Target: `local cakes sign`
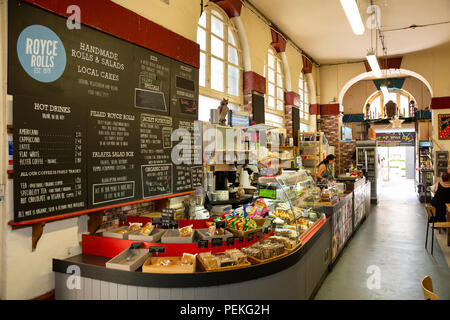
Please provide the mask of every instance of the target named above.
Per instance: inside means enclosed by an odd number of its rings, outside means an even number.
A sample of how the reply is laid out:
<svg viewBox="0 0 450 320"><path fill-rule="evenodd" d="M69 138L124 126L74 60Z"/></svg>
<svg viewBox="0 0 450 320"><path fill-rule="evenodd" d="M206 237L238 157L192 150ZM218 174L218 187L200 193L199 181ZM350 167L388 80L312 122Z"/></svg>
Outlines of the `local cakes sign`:
<svg viewBox="0 0 450 320"><path fill-rule="evenodd" d="M147 198L193 190L202 183L201 148L194 151L201 163L193 163L193 156L180 163L175 163L170 156L175 148L190 148L201 130L195 127L194 122L197 118L198 92L198 70L165 56L83 25L80 29L68 29L64 18L18 0L9 0L8 5L8 94L13 95L13 115L14 221L30 220L93 208L98 208ZM182 137L174 138L173 130L185 129Z"/></svg>

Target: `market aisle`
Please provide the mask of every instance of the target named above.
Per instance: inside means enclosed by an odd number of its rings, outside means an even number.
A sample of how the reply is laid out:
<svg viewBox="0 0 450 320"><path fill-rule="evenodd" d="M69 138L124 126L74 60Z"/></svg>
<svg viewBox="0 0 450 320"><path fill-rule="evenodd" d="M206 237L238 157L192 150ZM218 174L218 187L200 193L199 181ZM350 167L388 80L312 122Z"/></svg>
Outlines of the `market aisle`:
<svg viewBox="0 0 450 320"><path fill-rule="evenodd" d="M412 180L403 179L394 181L391 185L383 185L381 201L376 205L372 205L372 212L348 244L332 271L326 278L315 299L423 299L420 283L421 279L428 274L432 277L435 292L443 299L450 299L450 269L436 240L434 244L434 256L424 249L426 226L426 215L424 207L419 201L414 191L414 184ZM380 288L371 290L367 287L367 281L371 274L366 273L368 266L377 266L380 271Z"/></svg>

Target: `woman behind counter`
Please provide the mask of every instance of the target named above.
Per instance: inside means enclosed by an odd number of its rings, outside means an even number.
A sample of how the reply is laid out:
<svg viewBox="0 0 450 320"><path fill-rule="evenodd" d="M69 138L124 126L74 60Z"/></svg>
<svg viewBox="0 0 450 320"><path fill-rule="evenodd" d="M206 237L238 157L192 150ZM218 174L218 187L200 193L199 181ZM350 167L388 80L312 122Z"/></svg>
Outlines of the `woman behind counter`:
<svg viewBox="0 0 450 320"><path fill-rule="evenodd" d="M317 179L317 183L321 183L324 179L331 180L333 179L333 169L332 167L335 161L335 157L333 154L329 154L319 165L318 168Z"/></svg>

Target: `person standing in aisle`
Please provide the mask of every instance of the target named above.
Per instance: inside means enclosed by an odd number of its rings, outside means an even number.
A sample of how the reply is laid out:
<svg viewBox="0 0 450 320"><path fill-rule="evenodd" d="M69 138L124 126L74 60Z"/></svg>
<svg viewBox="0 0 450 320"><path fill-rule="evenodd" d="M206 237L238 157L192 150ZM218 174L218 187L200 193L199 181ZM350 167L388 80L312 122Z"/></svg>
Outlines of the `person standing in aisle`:
<svg viewBox="0 0 450 320"><path fill-rule="evenodd" d="M443 172L441 175L441 181L439 182L435 191L435 194L431 202L431 203L436 209L436 218L435 222L446 222L446 203L450 203L450 174L447 172Z"/></svg>
<svg viewBox="0 0 450 320"><path fill-rule="evenodd" d="M333 166L335 161L335 157L333 154L329 154L319 165L318 168L317 179L317 183L319 183L325 180L332 180L333 178Z"/></svg>

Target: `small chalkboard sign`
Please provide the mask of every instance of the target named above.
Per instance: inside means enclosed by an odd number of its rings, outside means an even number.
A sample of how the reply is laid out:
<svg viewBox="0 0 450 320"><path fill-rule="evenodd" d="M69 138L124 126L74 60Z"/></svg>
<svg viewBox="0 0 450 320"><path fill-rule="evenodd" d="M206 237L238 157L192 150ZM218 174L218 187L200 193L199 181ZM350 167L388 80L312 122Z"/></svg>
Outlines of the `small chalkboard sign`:
<svg viewBox="0 0 450 320"><path fill-rule="evenodd" d="M257 234L257 238L261 238L262 236L262 231L258 231Z"/></svg>
<svg viewBox="0 0 450 320"><path fill-rule="evenodd" d="M216 247L224 245L223 244L223 239L221 238L213 238L212 241L212 247Z"/></svg>
<svg viewBox="0 0 450 320"><path fill-rule="evenodd" d="M165 247L161 246L150 246L149 248L149 252L152 253L165 253Z"/></svg>
<svg viewBox="0 0 450 320"><path fill-rule="evenodd" d="M244 237L239 237L239 244L242 244L244 241Z"/></svg>
<svg viewBox="0 0 450 320"><path fill-rule="evenodd" d="M151 218L151 221L153 225L158 225L162 224L162 218L160 217L153 217L155 218Z"/></svg>
<svg viewBox="0 0 450 320"><path fill-rule="evenodd" d="M174 229L178 229L179 225L178 221L173 220L173 221L170 222L170 227Z"/></svg>
<svg viewBox="0 0 450 320"><path fill-rule="evenodd" d="M229 237L228 239L227 237L226 244L226 245L231 246L235 244L235 241L236 237Z"/></svg>
<svg viewBox="0 0 450 320"><path fill-rule="evenodd" d="M199 249L204 248L208 248L208 244L209 244L208 240L199 240L197 244L197 245Z"/></svg>
<svg viewBox="0 0 450 320"><path fill-rule="evenodd" d="M162 219L165 220L173 220L174 218L174 214L175 210L174 209L164 208L162 210Z"/></svg>
<svg viewBox="0 0 450 320"><path fill-rule="evenodd" d="M216 224L216 228L218 229L222 229L226 227L226 222L224 221L217 221Z"/></svg>
<svg viewBox="0 0 450 320"><path fill-rule="evenodd" d="M248 233L247 240L249 242L254 240L255 233L250 233L249 235Z"/></svg>

